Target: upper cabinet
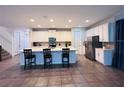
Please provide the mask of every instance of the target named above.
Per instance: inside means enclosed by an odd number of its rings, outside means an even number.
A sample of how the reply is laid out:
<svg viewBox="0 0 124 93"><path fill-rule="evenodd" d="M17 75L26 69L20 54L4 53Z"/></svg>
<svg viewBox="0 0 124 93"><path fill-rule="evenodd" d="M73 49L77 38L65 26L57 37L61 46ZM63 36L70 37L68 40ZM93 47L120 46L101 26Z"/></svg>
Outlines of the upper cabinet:
<svg viewBox="0 0 124 93"><path fill-rule="evenodd" d="M106 23L102 25L102 38L103 40L101 41L106 42L114 42L115 32L114 23Z"/></svg>
<svg viewBox="0 0 124 93"><path fill-rule="evenodd" d="M99 35L99 41L102 42L114 42L114 38L115 32L114 23L106 23L101 25L100 25L91 29L87 31L88 36L95 36ZM91 33L91 31L92 31L92 32ZM87 37L87 36L86 35L86 37Z"/></svg>
<svg viewBox="0 0 124 93"><path fill-rule="evenodd" d="M92 28L94 29L94 34L95 36L99 35L99 27Z"/></svg>
<svg viewBox="0 0 124 93"><path fill-rule="evenodd" d="M98 26L98 31L99 35L98 33L99 37L99 41L103 42L102 41L104 40L103 33L103 25L99 25L101 26Z"/></svg>
<svg viewBox="0 0 124 93"><path fill-rule="evenodd" d="M63 41L71 41L72 39L72 35L71 31L56 31L56 36L55 36L58 42L59 40L60 42Z"/></svg>
<svg viewBox="0 0 124 93"><path fill-rule="evenodd" d="M95 30L91 29L87 31L86 34L86 38L94 35L94 31Z"/></svg>
<svg viewBox="0 0 124 93"><path fill-rule="evenodd" d="M51 30L47 31L32 31L32 33L30 35L31 40L30 38L31 42L48 42L48 38L51 37L55 37L58 42L59 42L63 41L61 42L70 41L72 40L72 35L71 31L58 31L54 30Z"/></svg>

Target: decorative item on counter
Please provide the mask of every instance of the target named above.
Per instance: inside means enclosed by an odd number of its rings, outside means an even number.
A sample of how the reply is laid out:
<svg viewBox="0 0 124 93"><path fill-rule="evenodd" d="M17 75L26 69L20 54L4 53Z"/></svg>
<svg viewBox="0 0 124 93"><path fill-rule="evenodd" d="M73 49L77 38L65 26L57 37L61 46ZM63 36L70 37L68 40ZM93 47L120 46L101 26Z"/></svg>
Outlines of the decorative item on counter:
<svg viewBox="0 0 124 93"><path fill-rule="evenodd" d="M67 49L68 46L68 42L65 42L65 46Z"/></svg>
<svg viewBox="0 0 124 93"><path fill-rule="evenodd" d="M41 42L40 44L39 42L39 46L42 46Z"/></svg>
<svg viewBox="0 0 124 93"><path fill-rule="evenodd" d="M105 46L105 42L102 42L102 46Z"/></svg>
<svg viewBox="0 0 124 93"><path fill-rule="evenodd" d="M56 38L52 37L49 37L48 41L49 39L49 46L52 47L56 47Z"/></svg>
<svg viewBox="0 0 124 93"><path fill-rule="evenodd" d="M60 46L61 46L60 42L59 45Z"/></svg>
<svg viewBox="0 0 124 93"><path fill-rule="evenodd" d="M106 49L113 49L114 47L114 43L112 42L103 42L103 48Z"/></svg>
<svg viewBox="0 0 124 93"><path fill-rule="evenodd" d="M69 46L71 46L71 43L69 43Z"/></svg>

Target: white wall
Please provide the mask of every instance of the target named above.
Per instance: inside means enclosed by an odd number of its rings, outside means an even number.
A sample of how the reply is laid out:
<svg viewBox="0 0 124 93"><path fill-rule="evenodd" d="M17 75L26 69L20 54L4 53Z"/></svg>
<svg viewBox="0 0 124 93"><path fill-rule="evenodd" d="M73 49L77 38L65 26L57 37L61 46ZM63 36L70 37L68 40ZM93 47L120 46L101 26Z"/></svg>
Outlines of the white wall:
<svg viewBox="0 0 124 93"><path fill-rule="evenodd" d="M13 56L17 54L18 54L19 50L25 48L30 47L29 42L29 30L28 32L26 28L21 29L23 28L9 28L0 26L0 44L2 45L3 49L4 49L8 52Z"/></svg>
<svg viewBox="0 0 124 93"><path fill-rule="evenodd" d="M0 26L0 44L2 45L3 49L4 49L12 55L12 36L13 38L12 32L10 28Z"/></svg>
<svg viewBox="0 0 124 93"><path fill-rule="evenodd" d="M119 20L124 19L124 11L119 13L115 16L115 20Z"/></svg>

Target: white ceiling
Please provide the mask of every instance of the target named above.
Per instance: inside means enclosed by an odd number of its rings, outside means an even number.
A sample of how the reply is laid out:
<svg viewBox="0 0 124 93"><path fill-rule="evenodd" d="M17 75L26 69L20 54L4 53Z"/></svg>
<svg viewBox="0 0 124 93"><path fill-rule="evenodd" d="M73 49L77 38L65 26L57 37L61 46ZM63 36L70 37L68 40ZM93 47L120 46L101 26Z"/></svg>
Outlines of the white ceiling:
<svg viewBox="0 0 124 93"><path fill-rule="evenodd" d="M7 6L2 6L1 4L0 9L0 25L4 26L13 27L37 27L37 25L41 25L44 28L49 28L53 26L51 25L55 25L56 28L64 28L66 24L67 26L68 24L69 28L71 27L75 27L79 26L79 25L83 27L87 27L99 21L116 14L119 12L124 10L124 6L117 6L119 5L111 6L105 6L101 5L97 6L89 5L90 6L80 5L66 5L68 6L62 5L57 5L59 6L51 5L32 5L33 6L25 5ZM30 18L36 19L35 20L35 22L30 22ZM49 21L51 18L55 20L54 21L53 23L49 22ZM91 21L88 23L85 22L86 18L87 19ZM70 19L73 21L70 23L68 23L68 19ZM44 18L43 16L48 16L48 18Z"/></svg>

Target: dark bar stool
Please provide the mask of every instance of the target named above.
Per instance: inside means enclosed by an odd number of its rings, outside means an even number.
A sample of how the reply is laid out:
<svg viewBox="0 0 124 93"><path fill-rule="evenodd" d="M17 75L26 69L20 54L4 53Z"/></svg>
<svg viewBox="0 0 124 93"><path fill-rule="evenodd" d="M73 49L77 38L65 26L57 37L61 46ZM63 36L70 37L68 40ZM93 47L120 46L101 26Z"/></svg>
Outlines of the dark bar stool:
<svg viewBox="0 0 124 93"><path fill-rule="evenodd" d="M46 68L46 66L50 66L48 67L52 66L52 58L51 49L47 48L45 49L43 49L44 62L44 68Z"/></svg>
<svg viewBox="0 0 124 93"><path fill-rule="evenodd" d="M36 66L36 57L33 53L32 55L32 49L24 49L24 54L25 62L24 69L26 69L28 67L32 68L32 64L35 64L35 68Z"/></svg>
<svg viewBox="0 0 124 93"><path fill-rule="evenodd" d="M68 68L70 65L69 60L70 62L69 58L69 54L70 50L69 48L62 48L62 62L63 68L66 64Z"/></svg>

